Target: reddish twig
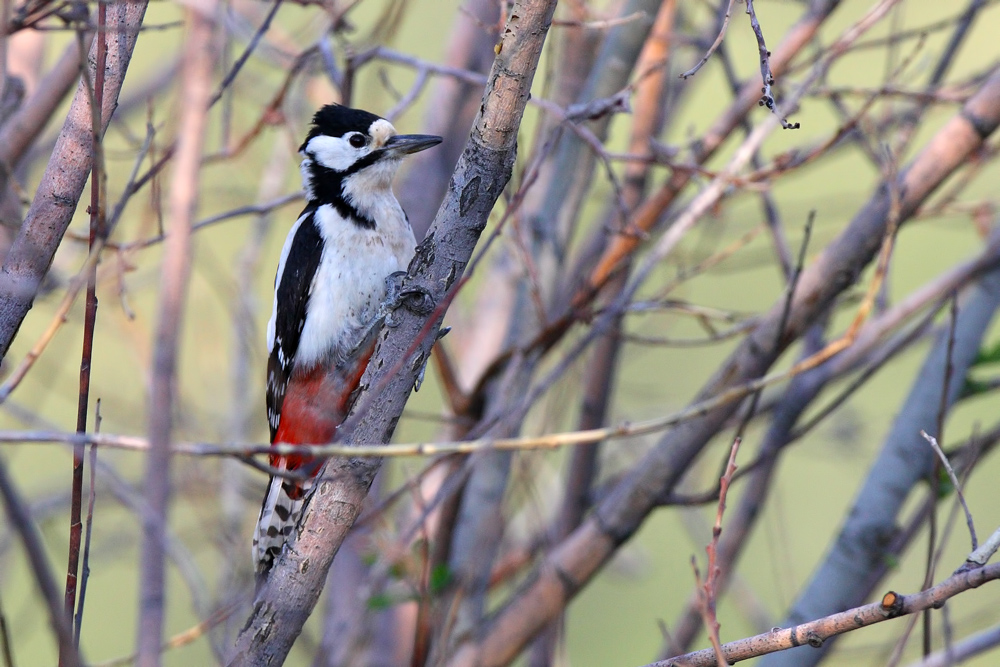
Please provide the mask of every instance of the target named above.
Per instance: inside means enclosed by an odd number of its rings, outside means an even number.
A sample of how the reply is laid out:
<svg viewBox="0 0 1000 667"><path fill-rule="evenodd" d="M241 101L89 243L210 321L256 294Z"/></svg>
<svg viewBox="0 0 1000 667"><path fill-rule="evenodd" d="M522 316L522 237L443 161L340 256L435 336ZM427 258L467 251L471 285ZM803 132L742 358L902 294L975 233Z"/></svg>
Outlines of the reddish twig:
<svg viewBox="0 0 1000 667"><path fill-rule="evenodd" d="M91 444L90 449L90 483L87 515L80 580L80 591L75 620L75 640L78 647L80 639L83 613L90 571L89 565L90 557L90 550L92 539L93 517L96 495L96 482L97 448ZM99 433L101 424L100 399L96 402L95 433Z"/></svg>
<svg viewBox="0 0 1000 667"><path fill-rule="evenodd" d="M727 493L737 468L735 461L742 440L738 436L733 443L725 470L720 479L717 513L711 540L706 547L708 559L704 581L702 581L695 557L693 555L691 561L695 574L702 615L715 653L718 667L727 667L728 663L723 652L719 636L720 625L716 613L718 576L720 572L717 562L717 549L722 530L722 521L726 506Z"/></svg>
<svg viewBox="0 0 1000 667"><path fill-rule="evenodd" d="M20 494L14 486L5 463L0 457L0 496L4 501L10 523L19 534L26 550L31 571L45 602L49 615L49 620L57 639L60 655L64 657L63 664L69 667L80 667L82 663L78 652L73 642L72 629L63 609L55 578L50 570L43 540L31 518L29 509Z"/></svg>
<svg viewBox="0 0 1000 667"><path fill-rule="evenodd" d="M102 144L102 110L97 101L104 97L106 63L107 59L106 4L102 3L98 7L98 28L96 32L96 46L95 69L92 86L88 69L83 69L85 86L90 94L92 154L90 219L90 251L94 251L95 243L105 230L105 187L104 154ZM84 446L74 446L67 573L64 601L67 618L72 622L75 608L82 533L81 517L84 458ZM90 388L94 333L97 309L96 286L97 271L95 262L88 268L86 305L81 356L77 418L77 432L86 432ZM81 53L85 52L83 33L79 35ZM59 659L59 666L65 665L65 659L61 652ZM78 626L74 636L77 647L79 642Z"/></svg>

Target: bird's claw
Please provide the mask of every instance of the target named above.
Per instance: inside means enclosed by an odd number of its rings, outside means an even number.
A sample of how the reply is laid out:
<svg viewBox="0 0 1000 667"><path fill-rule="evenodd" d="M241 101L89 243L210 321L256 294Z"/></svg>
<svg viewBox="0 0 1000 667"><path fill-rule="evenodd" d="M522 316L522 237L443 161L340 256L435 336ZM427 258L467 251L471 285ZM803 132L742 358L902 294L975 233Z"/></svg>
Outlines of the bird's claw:
<svg viewBox="0 0 1000 667"><path fill-rule="evenodd" d="M407 273L404 271L396 271L385 277L386 295L383 305L387 308L392 308L398 301L403 290L403 282Z"/></svg>
<svg viewBox="0 0 1000 667"><path fill-rule="evenodd" d="M428 358L422 355L416 360L419 367L416 375L413 388L415 392L419 391L424 381ZM451 331L451 327L441 327L438 331L435 340L436 341L440 340Z"/></svg>
<svg viewBox="0 0 1000 667"><path fill-rule="evenodd" d="M380 313L385 322L385 326L392 328L398 326L399 322L393 318L393 313L402 307L417 315L427 315L431 313L436 305L433 297L427 289L417 286L403 288L403 280L407 274L403 271L397 271L386 277L386 297L380 309Z"/></svg>

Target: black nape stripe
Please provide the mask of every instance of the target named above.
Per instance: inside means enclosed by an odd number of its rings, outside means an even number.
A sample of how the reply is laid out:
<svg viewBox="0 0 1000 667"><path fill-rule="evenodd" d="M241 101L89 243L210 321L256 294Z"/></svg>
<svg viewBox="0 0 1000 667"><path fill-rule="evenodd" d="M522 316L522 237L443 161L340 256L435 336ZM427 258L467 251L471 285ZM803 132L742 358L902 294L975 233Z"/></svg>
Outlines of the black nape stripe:
<svg viewBox="0 0 1000 667"><path fill-rule="evenodd" d="M349 176L374 164L382 155L380 151L376 151L357 161L344 171L337 171L329 168L317 162L314 155L307 153L310 163L309 168L312 190L314 198L313 202L317 205L328 204L332 205L341 216L356 223L361 227L372 230L376 228L375 220L355 207L343 194L343 181Z"/></svg>

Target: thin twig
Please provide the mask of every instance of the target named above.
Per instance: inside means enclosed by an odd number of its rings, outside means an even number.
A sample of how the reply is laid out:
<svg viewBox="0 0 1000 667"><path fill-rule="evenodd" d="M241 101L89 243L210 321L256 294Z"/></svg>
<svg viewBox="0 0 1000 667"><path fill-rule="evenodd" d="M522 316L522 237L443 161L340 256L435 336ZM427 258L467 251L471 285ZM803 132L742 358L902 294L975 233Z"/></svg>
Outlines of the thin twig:
<svg viewBox="0 0 1000 667"><path fill-rule="evenodd" d="M102 108L97 102L104 97L106 63L107 59L106 4L102 3L98 5L98 19L96 37L95 74L91 83L88 68L83 68L84 84L90 94L92 153L90 220L90 252L93 253L95 244L105 231L106 182L105 157L102 140ZM67 617L72 625L77 602L76 598L82 531L81 516L85 447L74 446L68 554L67 577L64 599ZM94 333L97 311L96 285L97 270L96 262L89 267L87 279L87 290L79 380L77 415L77 432L87 431ZM77 617L74 640L79 647L79 624L82 620L82 604ZM80 48L84 53L84 36L79 34ZM63 665L63 658L60 654L59 664Z"/></svg>
<svg viewBox="0 0 1000 667"><path fill-rule="evenodd" d="M75 620L75 640L78 647L81 634L83 613L87 588L90 572L90 550L92 539L93 518L96 494L97 447L90 445L90 483L85 535L81 570L80 591ZM99 433L101 424L101 403L99 398L96 403L95 426L95 433Z"/></svg>
<svg viewBox="0 0 1000 667"><path fill-rule="evenodd" d="M213 107L222 97L247 62L266 33L284 0L273 0L273 4L270 10L240 56L233 64L230 70L220 84L218 89L208 102L208 107Z"/></svg>
<svg viewBox="0 0 1000 667"><path fill-rule="evenodd" d="M738 435L734 440L726 467L720 479L716 519L713 527L712 538L706 548L708 559L705 580L701 581L695 558L692 555L692 564L698 584L697 591L700 602L702 616L714 651L718 667L727 667L728 663L723 652L719 636L719 624L716 613L718 579L720 572L717 562L717 549L722 530L722 521L726 506L727 493L737 468L735 460L742 440Z"/></svg>
<svg viewBox="0 0 1000 667"><path fill-rule="evenodd" d="M778 113L777 106L772 90L772 86L775 82L770 63L770 52L767 48L762 31L753 6L753 0L746 0L746 12L750 17L751 26L757 41L760 57L760 68L763 86L760 104L767 107L773 113ZM782 129L799 129L800 123L790 123L783 117L779 116Z"/></svg>
<svg viewBox="0 0 1000 667"><path fill-rule="evenodd" d="M63 664L72 667L80 667L81 663L79 654L74 644L71 625L63 610L63 602L51 571L42 538L31 518L29 509L14 485L4 460L0 457L0 493L6 506L9 521L21 538L28 556L32 572L46 605L50 622L58 642L60 656L64 656Z"/></svg>
<svg viewBox="0 0 1000 667"><path fill-rule="evenodd" d="M956 474L947 457L939 445L937 439L929 435L921 429L920 434L930 445L946 470L954 488L965 514L973 551L974 553L978 548L978 541L971 512L968 506L962 490L962 486L956 475Z"/></svg>
<svg viewBox="0 0 1000 667"><path fill-rule="evenodd" d="M728 27L733 7L735 0L730 0L725 13L721 28L715 40L703 57L694 67L680 74L680 78L686 79L697 73L708 61L712 55L718 48L722 42Z"/></svg>

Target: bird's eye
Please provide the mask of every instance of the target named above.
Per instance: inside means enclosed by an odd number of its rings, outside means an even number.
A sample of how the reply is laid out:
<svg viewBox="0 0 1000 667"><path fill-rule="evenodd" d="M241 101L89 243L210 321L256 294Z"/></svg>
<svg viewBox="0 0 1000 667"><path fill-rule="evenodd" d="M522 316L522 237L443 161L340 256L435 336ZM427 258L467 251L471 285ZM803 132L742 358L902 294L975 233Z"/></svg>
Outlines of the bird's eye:
<svg viewBox="0 0 1000 667"><path fill-rule="evenodd" d="M356 133L349 138L349 142L352 146L356 148L361 148L367 144L367 140L362 134Z"/></svg>

